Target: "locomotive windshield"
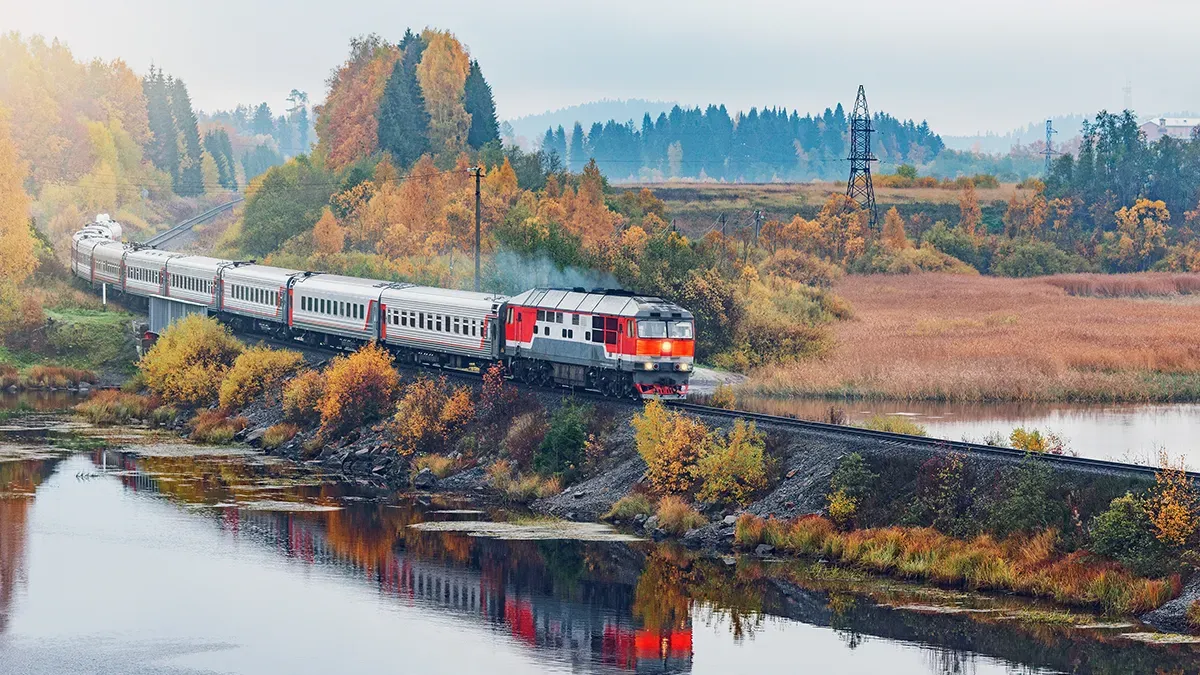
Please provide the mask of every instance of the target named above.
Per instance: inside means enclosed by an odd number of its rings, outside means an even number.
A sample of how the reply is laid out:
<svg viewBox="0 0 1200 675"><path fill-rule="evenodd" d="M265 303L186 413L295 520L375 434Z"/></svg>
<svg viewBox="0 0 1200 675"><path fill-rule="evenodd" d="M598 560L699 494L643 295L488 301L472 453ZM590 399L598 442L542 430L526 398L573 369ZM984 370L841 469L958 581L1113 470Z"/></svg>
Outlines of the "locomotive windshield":
<svg viewBox="0 0 1200 675"><path fill-rule="evenodd" d="M638 337L643 338L663 338L667 337L667 323L664 321L637 321L638 331Z"/></svg>
<svg viewBox="0 0 1200 675"><path fill-rule="evenodd" d="M693 339L693 326L691 321L672 321L669 327L669 337L677 339Z"/></svg>

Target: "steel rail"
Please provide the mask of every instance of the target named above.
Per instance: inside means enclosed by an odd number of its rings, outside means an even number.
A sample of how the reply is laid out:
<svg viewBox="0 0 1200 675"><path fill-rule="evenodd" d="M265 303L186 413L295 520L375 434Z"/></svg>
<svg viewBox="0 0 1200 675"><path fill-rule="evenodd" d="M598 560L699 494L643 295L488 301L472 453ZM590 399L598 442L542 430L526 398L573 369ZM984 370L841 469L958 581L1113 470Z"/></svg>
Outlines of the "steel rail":
<svg viewBox="0 0 1200 675"><path fill-rule="evenodd" d="M239 196L231 201L212 208L198 215L183 221L169 229L155 235L142 243L147 246L157 247L192 229L193 227L206 221L244 201L244 197Z"/></svg>

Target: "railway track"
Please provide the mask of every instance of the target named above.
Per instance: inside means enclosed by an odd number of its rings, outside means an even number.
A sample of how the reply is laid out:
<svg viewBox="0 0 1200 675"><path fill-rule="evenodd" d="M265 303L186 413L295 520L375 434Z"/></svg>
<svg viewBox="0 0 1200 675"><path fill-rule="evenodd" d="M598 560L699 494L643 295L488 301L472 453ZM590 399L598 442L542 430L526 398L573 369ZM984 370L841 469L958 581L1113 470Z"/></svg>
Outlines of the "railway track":
<svg viewBox="0 0 1200 675"><path fill-rule="evenodd" d="M742 419L850 438L875 440L880 443L929 448L941 452L957 452L1019 461L1027 455L1026 451L989 445L880 431L806 420L791 417L713 407L682 401L667 401L667 405L676 409L702 415ZM1157 471L1156 467L1065 455L1046 454L1039 456L1052 464L1097 472L1111 473L1153 478ZM576 396L594 401L635 405L635 401L625 401L609 398L593 392L575 392ZM455 379L478 380L480 376L475 372L452 369L436 369L441 373ZM297 349L297 345L255 334L244 334L243 339L258 340L286 348ZM546 387L514 382L517 387L560 393L569 392L559 387ZM345 353L334 349L304 346L303 349L332 356ZM1187 472L1192 481L1200 482L1200 472ZM405 365L404 370L427 371L432 369Z"/></svg>
<svg viewBox="0 0 1200 675"><path fill-rule="evenodd" d="M211 219L223 212L232 208L237 204L245 200L240 196L230 201L212 208L198 215L183 221L176 225L144 241L144 245L156 248L189 231L195 226Z"/></svg>
<svg viewBox="0 0 1200 675"><path fill-rule="evenodd" d="M949 451L1019 460L1026 456L1026 451L1014 449L967 442L908 435L805 420L790 417L712 407L686 402L669 402L670 406L680 410L701 414L750 420L763 423L861 439L871 439L886 444L901 444L935 449L942 452ZM1040 457L1055 464L1094 471L1153 477L1157 471L1156 467L1065 455L1053 455L1047 454ZM1188 477L1195 481L1200 481L1200 472L1187 472Z"/></svg>

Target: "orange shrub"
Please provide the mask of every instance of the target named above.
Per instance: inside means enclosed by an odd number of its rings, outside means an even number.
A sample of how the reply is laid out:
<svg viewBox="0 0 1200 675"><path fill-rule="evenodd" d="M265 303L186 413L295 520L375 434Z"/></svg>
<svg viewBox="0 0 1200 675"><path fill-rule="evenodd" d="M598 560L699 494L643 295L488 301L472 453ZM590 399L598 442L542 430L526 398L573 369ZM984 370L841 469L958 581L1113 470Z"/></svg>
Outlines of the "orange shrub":
<svg viewBox="0 0 1200 675"><path fill-rule="evenodd" d="M668 495L659 502L657 513L658 519L658 527L671 534L680 535L691 529L708 524L704 517L685 501L679 497L672 495Z"/></svg>
<svg viewBox="0 0 1200 675"><path fill-rule="evenodd" d="M189 438L194 442L212 444L222 444L231 442L235 434L246 428L248 421L243 417L229 417L225 412L218 410L205 410L196 415L188 424L191 430Z"/></svg>
<svg viewBox="0 0 1200 675"><path fill-rule="evenodd" d="M167 404L194 407L208 405L218 400L219 388L224 375L245 346L230 334L228 329L214 319L197 314L192 314L177 321L165 330L153 347L143 356L138 365L144 374L147 387Z"/></svg>
<svg viewBox="0 0 1200 675"><path fill-rule="evenodd" d="M635 432L635 443L639 453L648 465L647 475L651 484L657 491L667 494L685 492L690 488L696 476L696 464L708 439L709 429L702 423L681 413L669 410L658 400L647 403L642 413L635 415L632 422Z"/></svg>
<svg viewBox="0 0 1200 675"><path fill-rule="evenodd" d="M325 385L325 378L322 373L315 371L306 371L288 382L283 389L283 410L285 418L294 423L309 425L317 423L320 419L320 411L318 407L324 395Z"/></svg>
<svg viewBox="0 0 1200 675"><path fill-rule="evenodd" d="M125 393L113 390L104 390L95 393L85 401L75 406L75 410L93 424L111 424L124 423L134 419L145 419L156 408L156 403L151 397Z"/></svg>
<svg viewBox="0 0 1200 675"><path fill-rule="evenodd" d="M396 407L393 424L399 451L404 454L410 454L418 449L435 450L443 446L452 434L460 429L473 417L474 411L468 387L462 386L451 389L444 377L435 379L423 376L406 387Z"/></svg>
<svg viewBox="0 0 1200 675"><path fill-rule="evenodd" d="M272 393L289 377L296 373L304 363L301 353L289 350L277 350L262 346L256 346L248 349L237 357L221 384L219 392L219 404L222 409L233 410L246 406L263 393Z"/></svg>
<svg viewBox="0 0 1200 675"><path fill-rule="evenodd" d="M321 419L321 435L327 438L380 418L392 406L399 383L399 377L392 364L392 357L384 348L372 342L349 355L336 357L326 369L324 393L318 406Z"/></svg>
<svg viewBox="0 0 1200 675"><path fill-rule="evenodd" d="M1156 483L1146 504L1146 509L1158 540L1168 545L1179 546L1185 545L1196 531L1200 522L1200 504L1198 500L1195 487L1187 475L1182 457L1178 465L1173 464L1163 450L1160 454L1160 470L1155 474Z"/></svg>
<svg viewBox="0 0 1200 675"><path fill-rule="evenodd" d="M507 458L521 467L528 468L536 451L540 446L549 428L546 419L544 410L537 410L520 415L515 419L509 428L502 444L503 450Z"/></svg>
<svg viewBox="0 0 1200 675"><path fill-rule="evenodd" d="M97 375L91 371L59 366L37 365L30 368L21 376L24 386L35 387L45 387L64 388L70 386L75 386L85 382L93 385L99 381Z"/></svg>
<svg viewBox="0 0 1200 675"><path fill-rule="evenodd" d="M268 428L262 437L261 442L262 448L270 450L278 448L291 440L299 432L299 428L296 424L286 423L276 424Z"/></svg>
<svg viewBox="0 0 1200 675"><path fill-rule="evenodd" d="M696 475L703 481L696 498L706 502L732 504L744 507L752 501L753 495L767 487L766 463L764 456L765 438L752 421L748 425L742 420L737 420L726 438L717 438L704 446L704 451L697 464Z"/></svg>

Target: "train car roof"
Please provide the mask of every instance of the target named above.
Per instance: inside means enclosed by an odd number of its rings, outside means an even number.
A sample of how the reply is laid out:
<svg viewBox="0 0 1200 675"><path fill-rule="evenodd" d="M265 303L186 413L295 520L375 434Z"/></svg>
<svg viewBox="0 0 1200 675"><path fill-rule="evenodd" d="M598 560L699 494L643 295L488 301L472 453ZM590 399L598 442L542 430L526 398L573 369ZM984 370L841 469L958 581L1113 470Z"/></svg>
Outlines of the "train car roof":
<svg viewBox="0 0 1200 675"><path fill-rule="evenodd" d="M307 287L315 289L329 289L333 290L353 288L356 292L372 292L377 295L381 289L390 287L394 283L366 278L324 273L316 273L297 280L296 287Z"/></svg>
<svg viewBox="0 0 1200 675"><path fill-rule="evenodd" d="M298 274L303 274L299 270L254 264L249 264L226 268L223 272L223 276L232 279L277 283Z"/></svg>
<svg viewBox="0 0 1200 675"><path fill-rule="evenodd" d="M126 258L127 261L142 262L165 261L173 258L182 257L183 254L155 249L143 248L130 250Z"/></svg>
<svg viewBox="0 0 1200 675"><path fill-rule="evenodd" d="M497 294L403 284L395 284L385 290L383 294L384 300L393 298L432 303L444 303L464 307L473 307L490 311L493 306L504 302L508 300L507 296Z"/></svg>
<svg viewBox="0 0 1200 675"><path fill-rule="evenodd" d="M509 299L510 304L551 310L600 314L641 318L663 318L690 319L694 316L682 307L657 297L636 295L626 291L620 291L540 288L527 291Z"/></svg>
<svg viewBox="0 0 1200 675"><path fill-rule="evenodd" d="M206 256L190 255L182 255L179 257L171 259L167 264L172 267L180 266L195 269L211 270L215 271L223 265L231 264L229 260Z"/></svg>

